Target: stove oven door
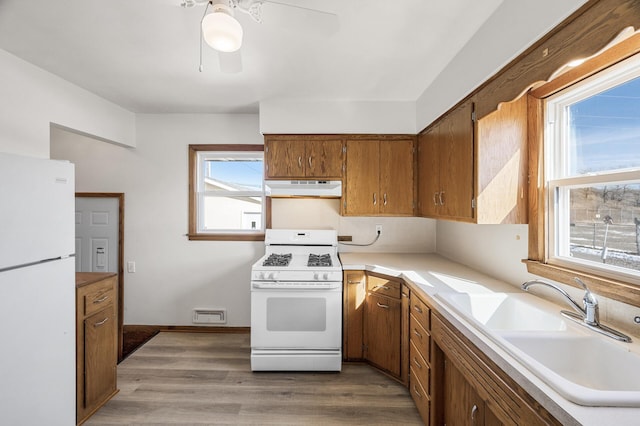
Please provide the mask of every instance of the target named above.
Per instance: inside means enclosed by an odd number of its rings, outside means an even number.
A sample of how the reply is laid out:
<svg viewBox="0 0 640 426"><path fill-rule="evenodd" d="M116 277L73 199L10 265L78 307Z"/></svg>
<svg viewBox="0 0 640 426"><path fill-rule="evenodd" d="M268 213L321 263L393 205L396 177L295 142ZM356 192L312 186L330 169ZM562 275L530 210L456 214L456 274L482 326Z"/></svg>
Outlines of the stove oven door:
<svg viewBox="0 0 640 426"><path fill-rule="evenodd" d="M342 295L341 288L335 289L253 289L251 295L251 349L341 349L342 317Z"/></svg>

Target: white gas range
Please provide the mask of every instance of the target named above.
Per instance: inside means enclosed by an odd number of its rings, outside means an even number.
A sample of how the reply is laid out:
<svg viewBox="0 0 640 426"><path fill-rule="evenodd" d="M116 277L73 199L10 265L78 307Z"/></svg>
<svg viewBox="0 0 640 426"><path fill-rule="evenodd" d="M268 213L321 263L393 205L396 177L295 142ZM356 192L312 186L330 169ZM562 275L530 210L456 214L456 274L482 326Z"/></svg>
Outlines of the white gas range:
<svg viewBox="0 0 640 426"><path fill-rule="evenodd" d="M251 367L253 371L340 371L342 358L342 269L337 254L337 232L333 230L267 230L265 235L266 255L252 266L251 295Z"/></svg>

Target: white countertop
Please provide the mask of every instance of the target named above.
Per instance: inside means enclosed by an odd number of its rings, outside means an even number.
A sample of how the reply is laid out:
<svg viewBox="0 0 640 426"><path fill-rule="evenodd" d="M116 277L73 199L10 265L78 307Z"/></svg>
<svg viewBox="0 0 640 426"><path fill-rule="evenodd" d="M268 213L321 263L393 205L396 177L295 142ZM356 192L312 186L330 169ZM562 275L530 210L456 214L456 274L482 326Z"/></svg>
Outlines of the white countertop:
<svg viewBox="0 0 640 426"><path fill-rule="evenodd" d="M473 325L433 297L436 293L447 292L471 293L520 292L519 283L511 285L454 262L435 254L369 253L339 253L343 270L364 270L403 279L423 291L429 302L450 322L481 350L491 357L491 359L564 425L590 425L605 426L640 425L640 408L592 407L577 405L565 399L531 372L516 359L487 337ZM565 308L558 306L558 310Z"/></svg>

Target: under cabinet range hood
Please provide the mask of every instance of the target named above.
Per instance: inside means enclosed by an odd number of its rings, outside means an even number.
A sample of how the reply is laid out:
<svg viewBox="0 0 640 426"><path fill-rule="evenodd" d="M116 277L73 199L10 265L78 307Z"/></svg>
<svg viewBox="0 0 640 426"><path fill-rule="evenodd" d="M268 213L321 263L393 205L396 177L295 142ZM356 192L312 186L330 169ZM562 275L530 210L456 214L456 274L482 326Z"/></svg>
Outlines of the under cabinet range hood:
<svg viewBox="0 0 640 426"><path fill-rule="evenodd" d="M338 180L266 180L265 184L267 196L276 197L311 197L334 198L340 198L342 195L342 181Z"/></svg>

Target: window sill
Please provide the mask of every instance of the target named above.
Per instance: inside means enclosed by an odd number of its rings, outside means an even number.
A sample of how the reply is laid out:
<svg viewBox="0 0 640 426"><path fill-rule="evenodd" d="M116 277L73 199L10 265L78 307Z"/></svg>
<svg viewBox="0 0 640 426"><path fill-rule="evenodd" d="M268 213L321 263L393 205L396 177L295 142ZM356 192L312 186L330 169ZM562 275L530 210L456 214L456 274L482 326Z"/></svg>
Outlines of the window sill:
<svg viewBox="0 0 640 426"><path fill-rule="evenodd" d="M187 234L188 239L192 241L264 241L265 237L265 233L247 234L215 234Z"/></svg>
<svg viewBox="0 0 640 426"><path fill-rule="evenodd" d="M547 264L538 261L526 259L522 262L526 264L529 273L575 287L579 287L574 282L573 278L578 277L586 282L589 287L595 294L635 306L640 307L640 286L625 282L599 276L581 271L559 266Z"/></svg>

